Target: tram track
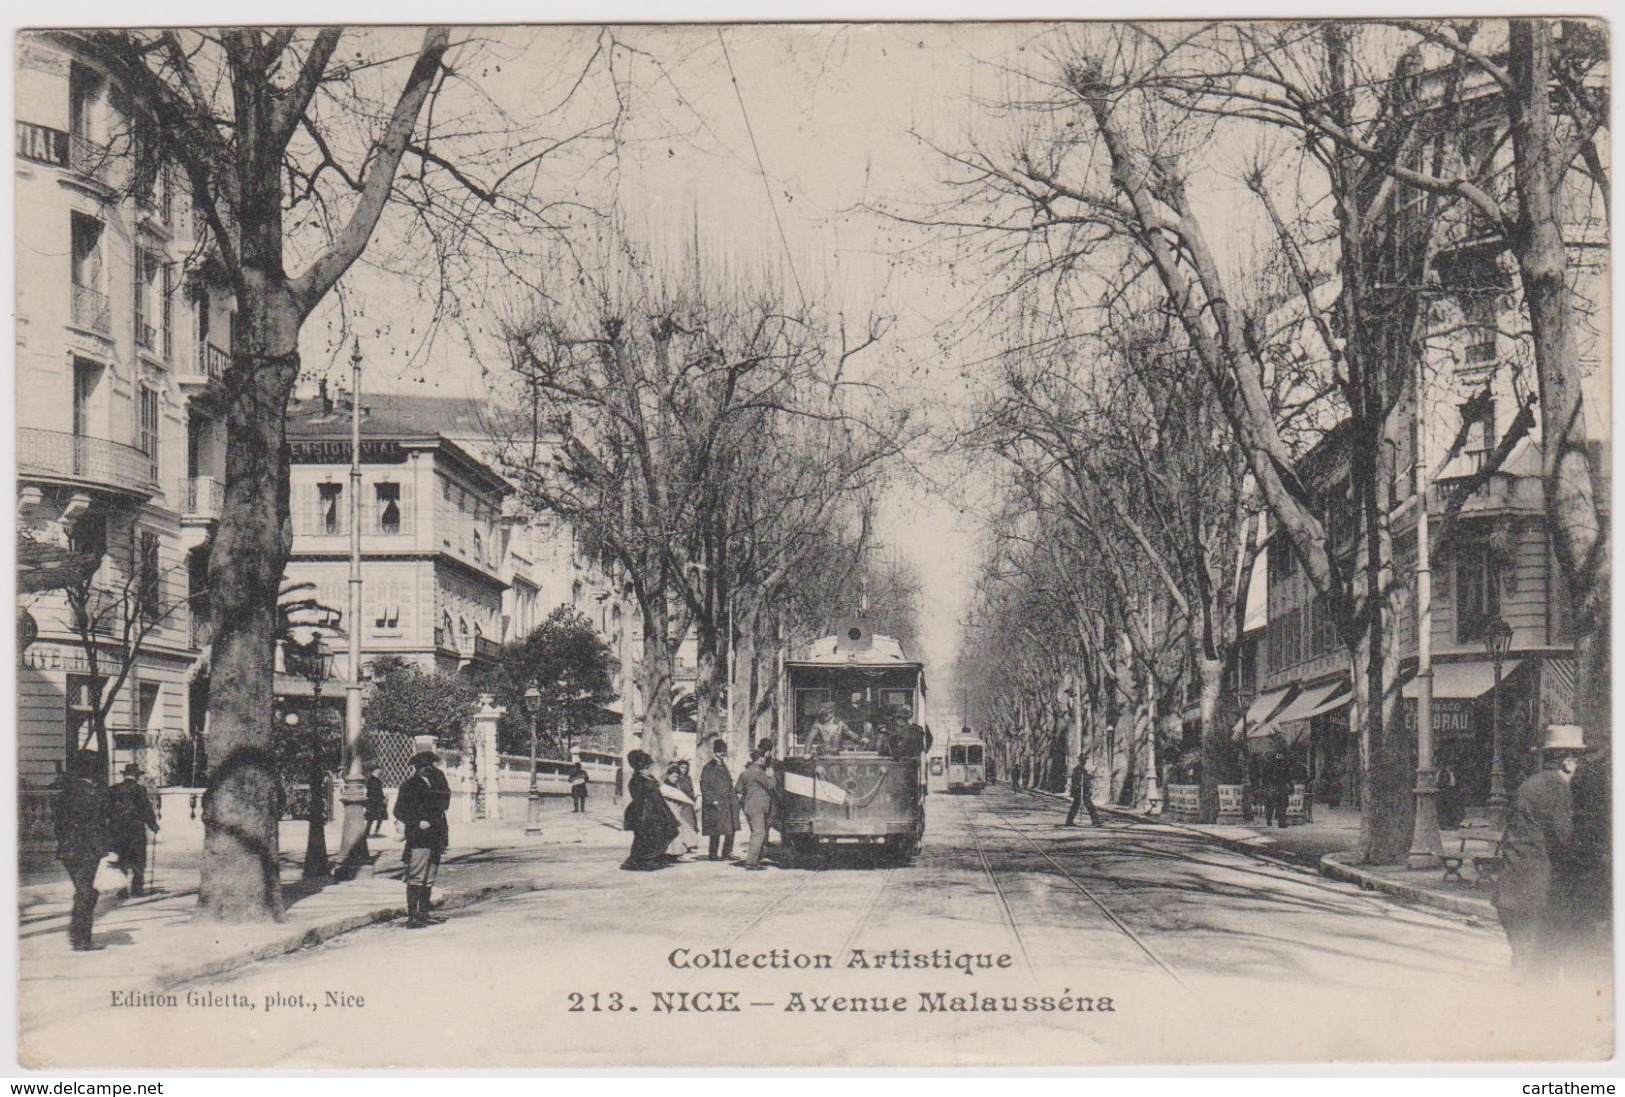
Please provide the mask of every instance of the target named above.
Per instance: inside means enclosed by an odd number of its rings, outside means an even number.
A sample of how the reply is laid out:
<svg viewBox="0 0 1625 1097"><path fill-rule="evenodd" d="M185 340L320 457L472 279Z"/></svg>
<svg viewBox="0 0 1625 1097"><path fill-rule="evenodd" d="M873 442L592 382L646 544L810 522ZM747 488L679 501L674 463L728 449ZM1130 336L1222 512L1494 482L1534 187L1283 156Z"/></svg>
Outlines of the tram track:
<svg viewBox="0 0 1625 1097"><path fill-rule="evenodd" d="M1189 994L1195 997L1195 992L1166 960L1096 893L1082 882L1065 866L1004 814L989 804L983 802L982 807L1035 851L1063 879L1077 892L1090 902L1107 920L1115 928L1136 947L1141 954Z"/></svg>
<svg viewBox="0 0 1625 1097"><path fill-rule="evenodd" d="M1036 979L1036 973L1027 944L1022 935L1007 895L988 857L975 824L971 820L969 810L961 803L960 808L961 818L971 838L983 870L993 887L1004 917L1005 923L1017 945L1024 965L1029 975Z"/></svg>

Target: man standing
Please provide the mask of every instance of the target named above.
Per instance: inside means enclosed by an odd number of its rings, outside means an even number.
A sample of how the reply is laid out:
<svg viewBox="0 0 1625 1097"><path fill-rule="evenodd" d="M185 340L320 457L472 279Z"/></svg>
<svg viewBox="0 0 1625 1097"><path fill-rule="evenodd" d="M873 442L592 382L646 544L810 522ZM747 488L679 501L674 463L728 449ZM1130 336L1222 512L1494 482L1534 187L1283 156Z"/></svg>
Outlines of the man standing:
<svg viewBox="0 0 1625 1097"><path fill-rule="evenodd" d="M578 813L584 813L588 792L589 779L582 765L576 761L569 772L570 789L573 812Z"/></svg>
<svg viewBox="0 0 1625 1097"><path fill-rule="evenodd" d="M108 812L111 848L118 858L120 867L130 874L130 896L139 897L145 894L145 873L147 861L147 833L158 833L159 825L146 790L138 779L141 773L140 767L132 763L125 766L122 772L124 779L108 792Z"/></svg>
<svg viewBox="0 0 1625 1097"><path fill-rule="evenodd" d="M106 947L93 943L92 930L98 893L94 885L97 866L112 847L108 831L109 806L100 753L78 750L71 764L71 770L55 803L55 826L58 858L63 864L73 884L74 894L69 927L70 946L77 951L95 951Z"/></svg>
<svg viewBox="0 0 1625 1097"><path fill-rule="evenodd" d="M444 919L429 914L429 905L442 854L449 843L449 827L446 814L450 801L449 783L436 766L440 757L430 750L413 755L408 764L415 772L400 785L393 814L404 828L403 860L406 866L408 928L420 928Z"/></svg>
<svg viewBox="0 0 1625 1097"><path fill-rule="evenodd" d="M739 804L732 775L727 765L727 743L719 737L712 744L712 757L702 769L700 788L702 799L702 830L709 840L709 859L714 861L721 860L737 860L732 853L734 838L739 826Z"/></svg>
<svg viewBox="0 0 1625 1097"><path fill-rule="evenodd" d="M1080 807L1086 808L1092 824L1097 827L1101 825L1098 813L1092 799L1092 776L1085 767L1086 755L1080 754L1078 762L1071 771L1070 780L1071 803L1065 826L1074 826Z"/></svg>
<svg viewBox="0 0 1625 1097"><path fill-rule="evenodd" d="M735 790L750 829L750 842L744 867L748 870L759 871L763 869L760 861L765 845L775 791L774 780L768 769L769 755L759 747L752 752L750 762L740 776Z"/></svg>
<svg viewBox="0 0 1625 1097"><path fill-rule="evenodd" d="M379 766L373 765L366 769L366 796L364 812L364 818L367 824L366 834L370 837L380 835L384 823L389 817L387 798Z"/></svg>
<svg viewBox="0 0 1625 1097"><path fill-rule="evenodd" d="M1552 928L1558 914L1552 903L1554 863L1561 860L1573 837L1573 812L1570 785L1584 751L1583 732L1578 725L1550 725L1541 748L1543 769L1520 784L1506 823L1500 850L1505 867L1497 878L1494 901L1510 945L1513 968L1528 973L1548 967L1560 947Z"/></svg>

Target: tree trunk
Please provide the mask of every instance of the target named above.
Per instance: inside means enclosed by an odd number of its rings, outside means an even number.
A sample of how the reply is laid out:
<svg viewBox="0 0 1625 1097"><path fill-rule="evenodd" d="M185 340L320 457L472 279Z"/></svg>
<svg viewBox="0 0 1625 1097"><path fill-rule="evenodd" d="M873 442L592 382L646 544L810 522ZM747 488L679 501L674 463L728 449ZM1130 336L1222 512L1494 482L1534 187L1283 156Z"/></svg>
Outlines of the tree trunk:
<svg viewBox="0 0 1625 1097"><path fill-rule="evenodd" d="M1603 752L1585 765L1589 777L1576 786L1576 850L1582 866L1574 901L1584 909L1579 917L1602 923L1610 917L1611 696L1610 627L1611 573L1606 519L1598 507L1605 451L1588 439L1584 403L1584 372L1574 345L1573 295L1568 284L1567 250L1563 236L1562 183L1567 167L1557 152L1564 142L1553 127L1550 94L1552 84L1550 26L1545 19L1514 19L1510 24L1508 68L1513 87L1506 97L1513 145L1519 216L1512 237L1530 322L1540 395L1544 494L1548 532L1574 606L1576 687L1574 716L1584 729L1586 746Z"/></svg>
<svg viewBox="0 0 1625 1097"><path fill-rule="evenodd" d="M1225 666L1221 660L1202 657L1197 662L1200 690L1199 696L1201 732L1200 820L1205 823L1216 823L1218 815L1218 788L1222 775L1225 745L1228 739L1229 729L1221 725L1219 709Z"/></svg>
<svg viewBox="0 0 1625 1097"><path fill-rule="evenodd" d="M225 921L261 920L281 917L278 834L274 808L275 765L270 746L277 594L291 546L285 412L298 371L297 341L301 315L292 298L268 279L246 279L238 295L240 324L231 367L225 374L227 410L226 477L222 518L210 556L208 576L215 622L210 675L210 784L205 800L205 834L199 903L202 915Z"/></svg>
<svg viewBox="0 0 1625 1097"><path fill-rule="evenodd" d="M662 597L651 598L644 611L643 652L639 667L640 684L644 698L644 716L641 748L659 763L672 758L672 689L674 678L675 650L668 634L670 630L669 611Z"/></svg>

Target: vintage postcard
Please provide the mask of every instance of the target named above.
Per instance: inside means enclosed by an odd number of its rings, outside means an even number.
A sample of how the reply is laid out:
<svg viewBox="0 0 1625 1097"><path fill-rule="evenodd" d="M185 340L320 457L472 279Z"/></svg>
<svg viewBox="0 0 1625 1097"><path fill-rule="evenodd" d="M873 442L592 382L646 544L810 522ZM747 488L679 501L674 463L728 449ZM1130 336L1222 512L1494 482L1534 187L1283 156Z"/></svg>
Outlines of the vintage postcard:
<svg viewBox="0 0 1625 1097"><path fill-rule="evenodd" d="M34 28L15 35L18 923L18 1061L27 1068L1045 1067L1594 1061L1614 1055L1610 697L1610 37L1599 19L1410 17L1374 21Z"/></svg>

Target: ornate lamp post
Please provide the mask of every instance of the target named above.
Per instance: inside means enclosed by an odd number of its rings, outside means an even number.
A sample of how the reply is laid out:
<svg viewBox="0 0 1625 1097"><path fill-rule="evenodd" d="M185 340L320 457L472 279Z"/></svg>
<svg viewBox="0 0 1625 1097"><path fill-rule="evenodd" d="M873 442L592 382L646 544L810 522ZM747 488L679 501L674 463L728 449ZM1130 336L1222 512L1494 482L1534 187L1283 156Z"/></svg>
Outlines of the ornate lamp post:
<svg viewBox="0 0 1625 1097"><path fill-rule="evenodd" d="M324 798L325 773L322 761L320 709L322 686L330 674L333 657L319 636L304 644L286 644L284 660L289 670L306 678L312 684L313 702L310 724L310 748L308 815L309 828L302 876L307 879L327 877L331 871L325 838L324 824L326 816Z"/></svg>
<svg viewBox="0 0 1625 1097"><path fill-rule="evenodd" d="M524 706L531 723L530 748L530 775L527 805L526 833L541 833L541 796L538 784L538 735L543 706L543 695L533 680L524 694Z"/></svg>
<svg viewBox="0 0 1625 1097"><path fill-rule="evenodd" d="M1491 658L1493 671L1492 706L1492 751L1489 805L1492 826L1497 830L1504 826L1508 800L1505 782L1503 740L1500 712L1501 706L1500 692L1504 660L1510 648L1514 631L1505 620L1498 617L1486 622L1482 639Z"/></svg>

